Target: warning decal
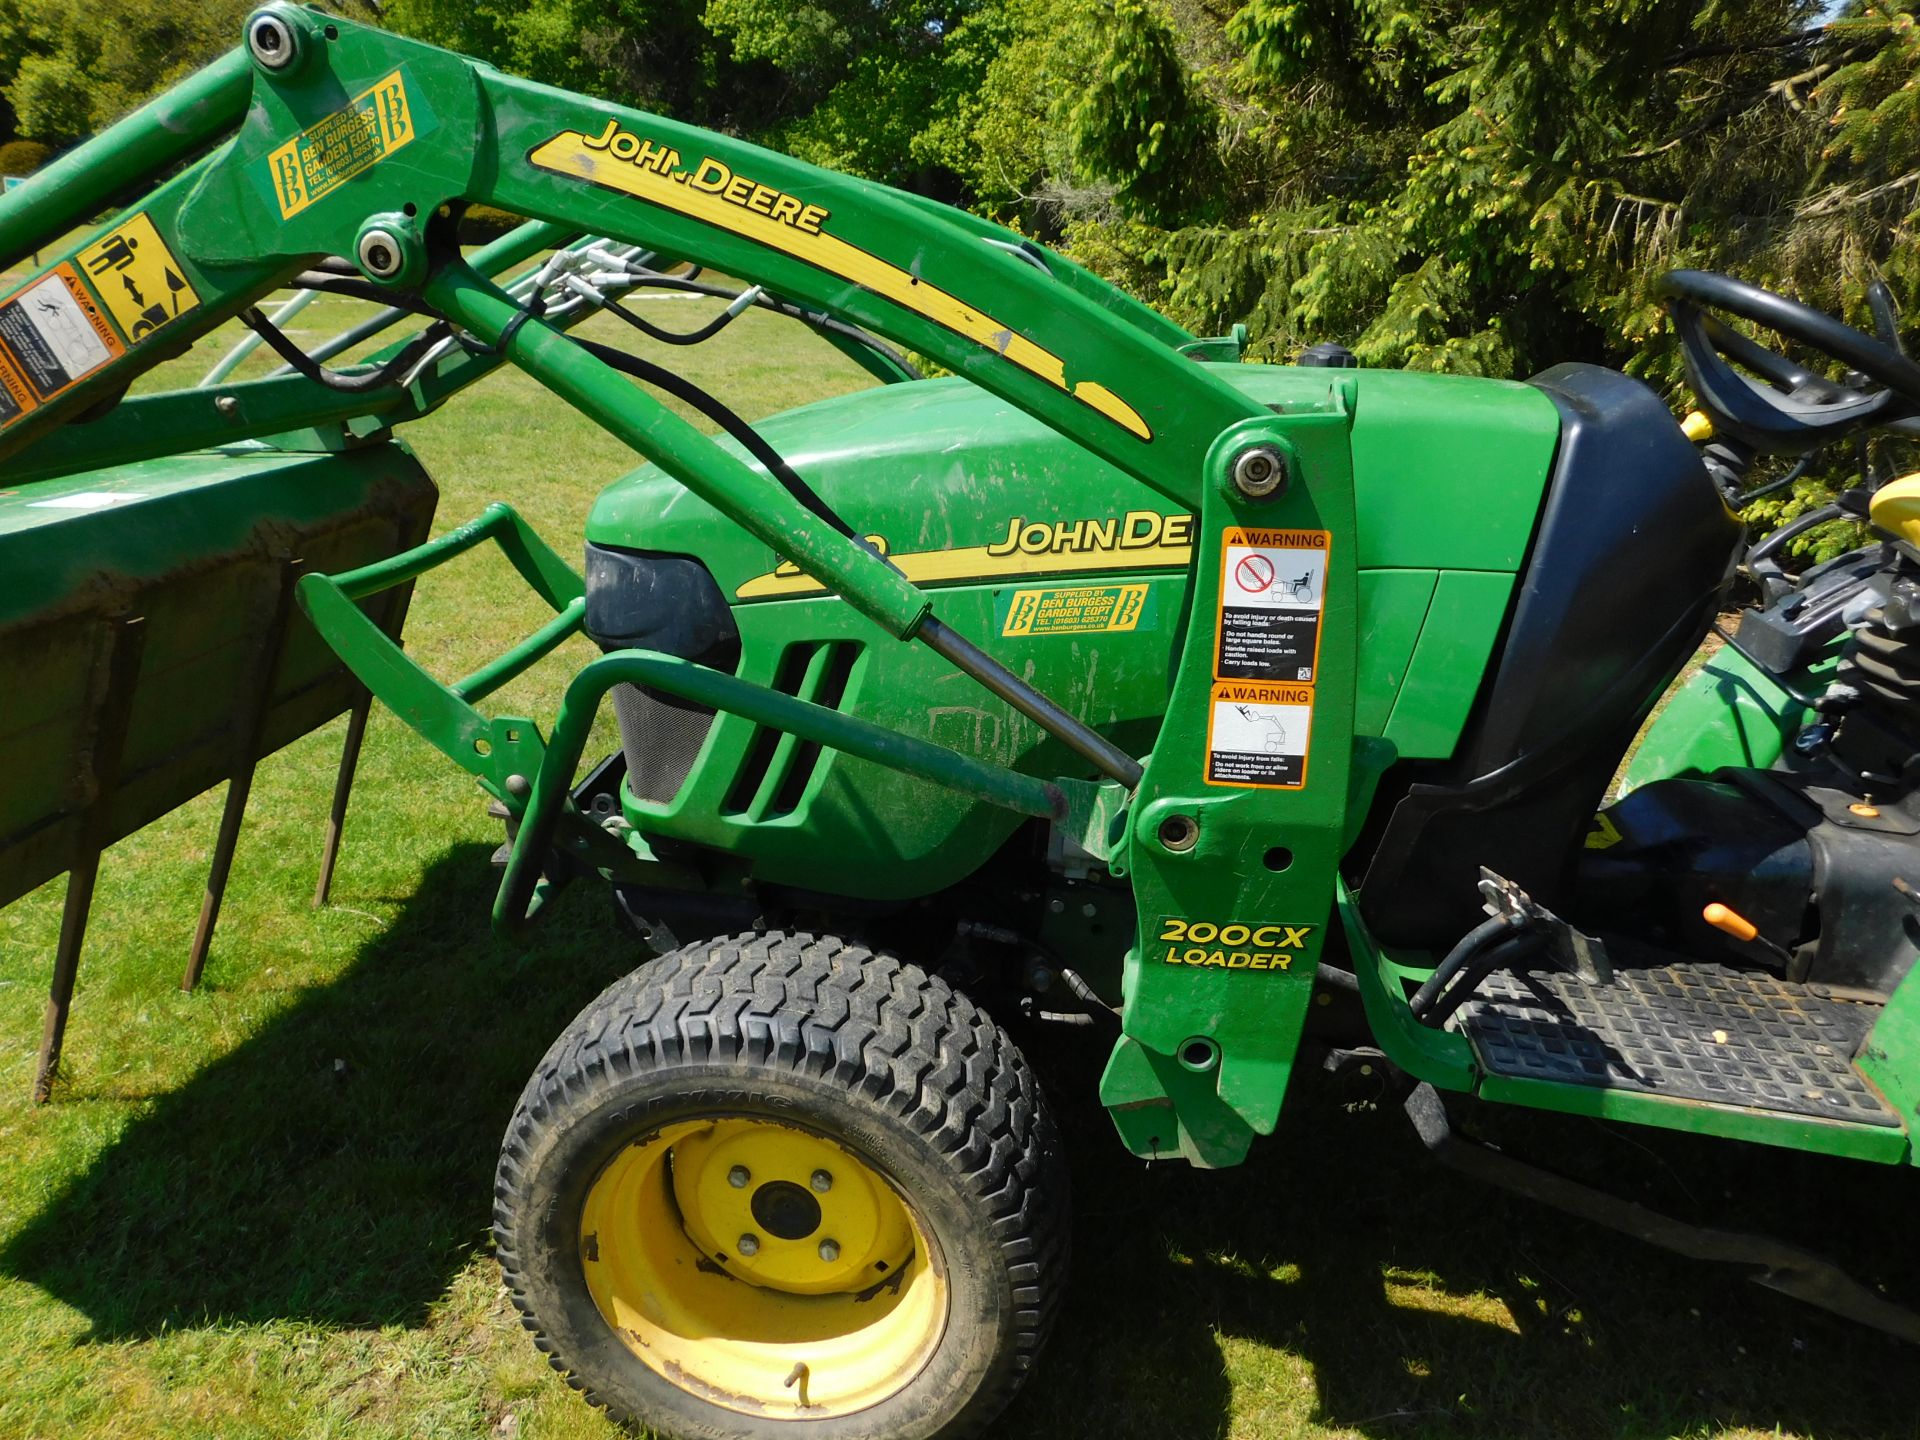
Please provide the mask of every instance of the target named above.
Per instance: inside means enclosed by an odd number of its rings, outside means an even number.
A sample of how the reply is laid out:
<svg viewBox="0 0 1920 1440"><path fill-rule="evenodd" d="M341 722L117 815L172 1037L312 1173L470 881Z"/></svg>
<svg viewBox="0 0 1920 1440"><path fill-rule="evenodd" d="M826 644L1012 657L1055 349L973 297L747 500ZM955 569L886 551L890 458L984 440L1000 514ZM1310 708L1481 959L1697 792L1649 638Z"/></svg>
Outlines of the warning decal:
<svg viewBox="0 0 1920 1440"><path fill-rule="evenodd" d="M68 389L124 353L124 347L71 266L65 264L0 303L0 428Z"/></svg>
<svg viewBox="0 0 1920 1440"><path fill-rule="evenodd" d="M34 400L25 382L4 358L4 351L0 351L0 430L34 407Z"/></svg>
<svg viewBox="0 0 1920 1440"><path fill-rule="evenodd" d="M1005 603L1001 635L1016 636L1104 632L1127 632L1137 630L1148 607L1151 592L1147 583L1104 586L1091 586L1015 591Z"/></svg>
<svg viewBox="0 0 1920 1440"><path fill-rule="evenodd" d="M148 215L136 214L80 253L78 261L130 344L138 344L166 324L198 306L200 299Z"/></svg>
<svg viewBox="0 0 1920 1440"><path fill-rule="evenodd" d="M1216 684L1211 691L1206 783L1234 787L1301 788L1305 783L1314 692L1311 686L1296 684L1225 682Z"/></svg>
<svg viewBox="0 0 1920 1440"><path fill-rule="evenodd" d="M1315 676L1330 540L1330 532L1228 528L1224 532L1215 664L1215 678L1311 683Z"/></svg>

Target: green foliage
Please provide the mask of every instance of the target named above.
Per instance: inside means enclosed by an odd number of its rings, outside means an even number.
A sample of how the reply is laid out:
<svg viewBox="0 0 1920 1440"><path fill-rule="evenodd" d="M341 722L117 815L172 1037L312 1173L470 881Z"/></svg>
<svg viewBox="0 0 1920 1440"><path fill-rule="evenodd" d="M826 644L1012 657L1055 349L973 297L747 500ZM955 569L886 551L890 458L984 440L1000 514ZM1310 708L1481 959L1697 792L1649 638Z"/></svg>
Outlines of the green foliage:
<svg viewBox="0 0 1920 1440"><path fill-rule="evenodd" d="M33 140L13 140L0 145L0 176L24 177L31 174L45 164L53 156L50 147Z"/></svg>
<svg viewBox="0 0 1920 1440"><path fill-rule="evenodd" d="M24 129L63 140L79 139L93 131L96 89L80 64L71 55L57 54L27 56L22 62L7 93Z"/></svg>
<svg viewBox="0 0 1920 1440"><path fill-rule="evenodd" d="M1829 25L1813 0L1250 0L1229 12L1183 4L1174 34L1137 0L1106 10L1058 0L1026 23L1035 34L1103 30L1088 96L1073 109L1071 153L1030 141L1024 158L1051 173L1023 182L1026 195L1060 199L1057 216L1029 202L1022 217L1057 229L1108 272L1146 279L1146 294L1202 332L1248 322L1259 354L1280 360L1319 339L1341 339L1370 364L1522 375L1567 358L1616 364L1668 386L1680 381L1677 355L1648 285L1663 270L1683 263L1733 271L1860 319L1865 284L1879 274L1919 296L1920 46L1913 0L1860 0ZM1025 114L997 119L997 134L1033 132L1059 120L1058 104L1007 86L990 97ZM1211 164L1214 179L1182 194L1164 181ZM1108 194L1075 193L1073 179L1090 168L1113 186ZM1059 39L1030 42L1058 54Z"/></svg>
<svg viewBox="0 0 1920 1440"><path fill-rule="evenodd" d="M381 21L399 31L469 55L535 80L702 124L733 128L758 128L775 116L762 94L763 67L743 66L703 21L703 0L388 0L381 10Z"/></svg>
<svg viewBox="0 0 1920 1440"><path fill-rule="evenodd" d="M1215 141L1217 110L1189 76L1167 17L1143 0L1116 0L1105 22L1108 37L1085 90L1069 117L1074 155L1088 172L1115 183L1115 198L1127 212L1149 219L1171 216L1203 216L1213 210L1219 170Z"/></svg>
<svg viewBox="0 0 1920 1440"><path fill-rule="evenodd" d="M1832 141L1822 159L1839 162L1830 169L1831 186L1807 200L1806 211L1842 232L1874 229L1889 235L1885 265L1890 282L1909 296L1920 296L1920 233L1915 226L1920 214L1920 29L1912 0L1869 0L1856 11L1832 27L1848 58L1824 80L1820 92L1830 104Z"/></svg>
<svg viewBox="0 0 1920 1440"><path fill-rule="evenodd" d="M20 132L53 143L75 141L97 131L238 42L241 22L252 6L251 0L198 0L192 5L153 5L131 0L0 0L0 90L15 113Z"/></svg>
<svg viewBox="0 0 1920 1440"><path fill-rule="evenodd" d="M775 68L787 115L770 127L764 138L779 148L821 164L954 199L964 199L951 177L960 173L972 128L980 114L979 92L1005 26L1006 0L908 0L823 0L796 6L784 0L707 0L706 22L733 45L735 53Z"/></svg>

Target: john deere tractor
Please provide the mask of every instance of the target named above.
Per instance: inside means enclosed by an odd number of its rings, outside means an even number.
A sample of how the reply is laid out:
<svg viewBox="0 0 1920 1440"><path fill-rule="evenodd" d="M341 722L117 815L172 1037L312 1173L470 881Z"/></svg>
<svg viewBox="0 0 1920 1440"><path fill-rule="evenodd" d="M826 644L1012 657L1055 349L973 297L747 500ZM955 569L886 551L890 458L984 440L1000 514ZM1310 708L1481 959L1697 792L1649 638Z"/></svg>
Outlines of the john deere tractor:
<svg viewBox="0 0 1920 1440"><path fill-rule="evenodd" d="M93 790L9 775L6 845L75 824L79 841L35 851L41 877L161 808L159 792L86 808L175 755L139 721L153 686L193 700L141 576L190 572L238 516L271 541L302 515L375 513L350 543L282 542L283 586L200 604L192 635L291 595L279 660L212 693L248 714L257 752L339 710L351 689L300 710L288 667L363 685L476 781L507 829L494 926L520 936L569 882L601 879L632 936L634 967L556 1038L508 1121L494 1198L499 1263L534 1341L597 1405L670 1436L949 1437L981 1432L1030 1372L1062 1295L1070 1226L1061 1138L1006 1012L1111 1032L1098 1095L1138 1158L1229 1167L1273 1127L1305 1044L1395 1075L1420 1134L1444 1159L1650 1241L1751 1266L1766 1283L1915 1340L1920 1321L1808 1254L1661 1218L1451 1135L1449 1105L1513 1105L1899 1166L1915 1164L1920 1101L1920 480L1865 475L1835 503L1751 544L1738 510L1763 473L1920 422L1920 378L1881 290L1872 335L1729 277L1682 270L1660 279L1699 407L1684 425L1645 384L1591 364L1562 364L1524 383L1361 370L1333 345L1292 366L1240 364L1243 335L1198 339L1042 245L963 213L659 117L549 89L400 37L277 2L253 13L235 52L0 200L0 263L46 262L0 302L0 575L0 639L14 667L92 656L74 684L9 687L20 732L89 736ZM393 430L498 364L514 364L649 462L598 493L580 552L551 549L507 504L426 540L432 490ZM568 333L582 313L611 314L657 341L696 344L754 306L810 326L885 383L751 425L668 366ZM528 640L457 682L433 677L399 646L399 595L453 556L495 545L553 614ZM276 375L129 397L132 379L238 316L282 357ZM485 698L578 633L599 646L549 721L487 712ZM380 306L368 327L314 352L257 308L284 287ZM1782 547L1812 523L1856 521L1861 548L1793 575ZM1759 598L1623 757L1713 626L1741 570ZM649 290L724 296L724 312L683 334L625 302ZM457 243L462 212L480 203L531 218L478 256ZM68 633L103 582L137 598ZM409 336L350 364L345 345L397 324ZM611 703L619 749L590 755L595 718Z"/></svg>

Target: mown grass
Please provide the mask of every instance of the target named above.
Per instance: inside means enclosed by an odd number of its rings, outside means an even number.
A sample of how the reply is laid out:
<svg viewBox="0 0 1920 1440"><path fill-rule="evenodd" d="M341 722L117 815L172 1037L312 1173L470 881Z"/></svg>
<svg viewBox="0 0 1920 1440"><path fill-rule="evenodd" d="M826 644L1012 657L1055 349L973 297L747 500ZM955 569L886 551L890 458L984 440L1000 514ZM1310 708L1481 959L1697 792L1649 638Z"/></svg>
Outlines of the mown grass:
<svg viewBox="0 0 1920 1440"><path fill-rule="evenodd" d="M308 908L340 724L303 739L262 766L210 968L197 994L176 989L217 820L218 791L112 849L102 876L57 1103L36 1111L25 1103L61 895L59 881L0 915L0 1436L611 1436L614 1431L549 1372L512 1319L487 1247L494 1148L525 1074L576 1009L637 959L590 887L577 886L527 951L499 945L487 930L497 829L465 779L387 715L376 716L364 758L332 909ZM1078 1222L1073 1295L1036 1380L997 1432L1008 1436L1195 1437L1843 1436L1920 1438L1920 1370L1914 1352L1741 1282L1480 1188L1429 1164L1376 1081L1300 1077L1277 1135L1231 1173L1140 1166L1121 1154L1092 1095L1101 1045L1050 1031L1027 1039L1074 1138ZM1541 1117L1483 1116L1495 1139L1689 1216L1792 1234L1910 1297L1920 1297L1912 1223L1920 1176ZM569 551L594 493L630 459L522 376L500 374L406 435L442 487L441 528L504 496ZM711 344L673 357L751 417L865 382L835 351L768 318L751 314ZM409 647L440 674L458 674L529 626L507 571L474 556L430 577L414 603ZM495 703L547 715L568 672L564 660L528 675ZM307 340L331 329L344 312L325 302L297 323ZM689 328L711 308L675 301L656 313ZM167 369L177 383L211 363L205 346Z"/></svg>

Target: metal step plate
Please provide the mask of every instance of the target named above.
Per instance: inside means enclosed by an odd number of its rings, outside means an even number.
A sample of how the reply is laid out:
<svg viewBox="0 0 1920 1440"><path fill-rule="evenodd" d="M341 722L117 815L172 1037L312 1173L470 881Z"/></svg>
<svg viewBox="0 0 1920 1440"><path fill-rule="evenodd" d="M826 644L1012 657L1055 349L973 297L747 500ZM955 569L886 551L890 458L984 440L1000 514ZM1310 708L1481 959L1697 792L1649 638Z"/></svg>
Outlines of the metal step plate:
<svg viewBox="0 0 1920 1440"><path fill-rule="evenodd" d="M1710 964L1619 972L1613 985L1600 985L1565 973L1495 973L1448 1024L1468 1037L1488 1074L1634 1092L1897 1128L1899 1117L1853 1068L1852 1059L1880 1012L1879 1007L1828 1000L1791 983Z"/></svg>

